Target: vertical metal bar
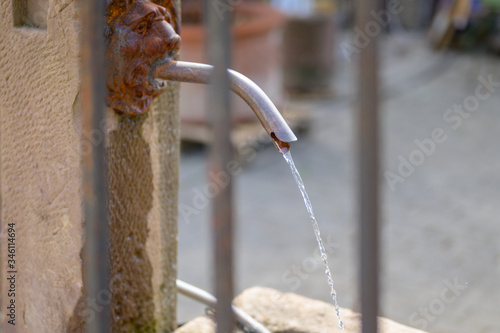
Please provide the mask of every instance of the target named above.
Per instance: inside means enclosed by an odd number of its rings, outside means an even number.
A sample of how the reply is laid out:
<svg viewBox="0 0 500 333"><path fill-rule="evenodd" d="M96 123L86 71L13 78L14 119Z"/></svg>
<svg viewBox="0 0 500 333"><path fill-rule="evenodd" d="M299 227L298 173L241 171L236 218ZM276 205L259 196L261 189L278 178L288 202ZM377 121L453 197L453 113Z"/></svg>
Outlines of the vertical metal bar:
<svg viewBox="0 0 500 333"><path fill-rule="evenodd" d="M84 152L83 161L83 199L86 233L84 269L87 299L95 299L100 292L109 290L110 267L109 262L108 213L107 205L108 201L107 194L105 133L101 132L103 140L96 144L88 145L92 148L90 152ZM89 134L100 130L99 126L104 116L104 58L105 52L103 32L104 28L104 0L86 0L81 2L83 7L82 58L82 96L83 132ZM99 333L111 333L111 322L109 306L103 306L102 310L95 312L95 317L86 323L86 332Z"/></svg>
<svg viewBox="0 0 500 333"><path fill-rule="evenodd" d="M209 62L215 67L211 79L209 111L214 137L209 156L208 166L209 180L211 175L227 178L227 185L219 188L213 200L213 211L212 222L214 233L215 261L215 295L218 301L216 309L217 333L228 333L233 332L234 324L234 318L231 306L233 295L233 281L232 270L233 260L232 253L233 241L232 222L233 218L232 191L232 183L231 174L226 171L226 167L233 157L233 149L230 137L231 131L231 124L229 96L229 79L227 71L230 63L230 36L229 31L232 8L227 0L217 0L207 2L208 22L208 48Z"/></svg>
<svg viewBox="0 0 500 333"><path fill-rule="evenodd" d="M379 249L378 243L379 235L379 161L378 104L378 59L377 36L371 38L369 44L361 49L359 61L358 94L358 117L357 121L358 141L359 220L360 236L360 289L361 297L362 333L377 333L377 326L379 281L378 277ZM371 12L380 10L380 0L360 0L357 5L355 26L362 30L368 29L373 19Z"/></svg>

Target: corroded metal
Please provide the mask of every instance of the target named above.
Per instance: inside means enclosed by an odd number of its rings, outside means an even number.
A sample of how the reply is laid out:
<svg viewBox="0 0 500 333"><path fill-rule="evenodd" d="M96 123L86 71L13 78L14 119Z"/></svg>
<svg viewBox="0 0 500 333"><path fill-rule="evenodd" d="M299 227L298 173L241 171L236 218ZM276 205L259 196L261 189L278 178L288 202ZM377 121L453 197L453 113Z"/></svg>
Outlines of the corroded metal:
<svg viewBox="0 0 500 333"><path fill-rule="evenodd" d="M148 76L152 64L161 59L171 59L176 58L180 47L179 26L179 13L175 0L159 0L154 2L147 0L108 0L107 5L105 35L107 39L106 62L107 68L106 73L107 105L112 108L121 112L132 115L144 114L149 108L154 97L159 96L167 86L163 83L151 85Z"/></svg>
<svg viewBox="0 0 500 333"><path fill-rule="evenodd" d="M244 100L252 109L271 138L274 134L278 140L285 142L292 142L297 140L295 135L268 96L252 81L245 76L233 70L228 70L230 83L230 89ZM156 85L160 84L156 79L179 81L184 82L208 84L213 70L213 66L196 63L170 60L154 64L151 73L151 84Z"/></svg>

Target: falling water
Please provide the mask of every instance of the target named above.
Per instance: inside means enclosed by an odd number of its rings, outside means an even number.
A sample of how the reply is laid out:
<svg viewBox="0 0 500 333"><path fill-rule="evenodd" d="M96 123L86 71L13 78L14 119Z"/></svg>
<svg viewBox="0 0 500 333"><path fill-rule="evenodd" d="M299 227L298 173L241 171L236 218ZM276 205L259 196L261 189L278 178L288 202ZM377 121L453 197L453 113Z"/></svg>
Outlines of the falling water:
<svg viewBox="0 0 500 333"><path fill-rule="evenodd" d="M321 255L321 258L325 267L325 273L327 276L327 281L330 288L330 295L331 295L336 313L339 320L339 327L344 330L344 325L340 316L340 309L337 301L337 297L331 272L329 268L326 250L321 237L320 229L314 214L311 203L300 175L295 165L289 149L290 148L288 144L280 141L273 135L274 142L278 149L283 155L291 170L294 178L299 188L312 223L314 231Z"/></svg>

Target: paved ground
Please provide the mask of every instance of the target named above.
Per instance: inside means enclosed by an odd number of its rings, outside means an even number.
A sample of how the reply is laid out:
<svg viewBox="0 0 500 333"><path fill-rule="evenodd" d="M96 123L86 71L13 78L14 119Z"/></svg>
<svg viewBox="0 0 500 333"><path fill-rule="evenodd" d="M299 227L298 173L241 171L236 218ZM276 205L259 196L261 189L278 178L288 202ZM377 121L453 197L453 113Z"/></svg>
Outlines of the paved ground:
<svg viewBox="0 0 500 333"><path fill-rule="evenodd" d="M391 172L392 186L383 178L383 206L382 315L407 325L433 332L462 333L500 333L500 149L500 85L478 88L480 100L475 97L479 77L500 82L499 60L480 54L435 54L429 50L424 40L417 36L401 36L382 42L384 96L382 111L383 143L383 173ZM272 146L260 151L238 176L235 194L237 225L236 271L237 291L256 285L272 287L328 301L328 290L325 276L318 260L313 232L299 192L283 159ZM339 55L335 85L336 96L330 100L294 101L294 105L309 106L313 121L310 133L299 135L299 141L292 148L293 156L308 189L329 253L340 305L358 309L356 282L357 264L357 242L352 99L355 67ZM209 221L209 208L199 199L197 214L179 217L179 277L210 291L212 278ZM204 191L205 152L191 151L182 154L180 205L192 206L197 191ZM184 321L203 312L203 308L180 296L179 303L179 320ZM447 110L464 103L476 111L458 113ZM417 164L402 166L402 159Z"/></svg>

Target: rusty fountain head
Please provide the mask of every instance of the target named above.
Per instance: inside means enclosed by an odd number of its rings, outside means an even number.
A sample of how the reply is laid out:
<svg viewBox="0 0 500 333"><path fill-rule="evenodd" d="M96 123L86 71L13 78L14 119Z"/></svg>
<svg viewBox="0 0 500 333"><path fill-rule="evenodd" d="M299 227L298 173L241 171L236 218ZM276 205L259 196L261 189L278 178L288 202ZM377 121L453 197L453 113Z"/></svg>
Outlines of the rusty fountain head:
<svg viewBox="0 0 500 333"><path fill-rule="evenodd" d="M150 69L153 63L160 60L177 58L180 45L179 28L179 12L175 0L161 0L153 2L148 0L107 0L105 37L107 41L106 60L106 69L107 105L116 110L129 115L139 115L145 113L149 108L154 97L159 96L167 86L164 82L156 82L152 84L149 78Z"/></svg>
<svg viewBox="0 0 500 333"><path fill-rule="evenodd" d="M208 84L213 67L209 65L195 63L176 61L180 45L179 11L175 0L107 0L106 25L105 35L107 39L106 61L107 65L106 81L108 106L125 114L138 115L145 113L149 108L153 99L161 94L166 86L164 80ZM249 105L280 151L290 142L298 140L270 99L256 84L238 72L229 70L231 89Z"/></svg>

